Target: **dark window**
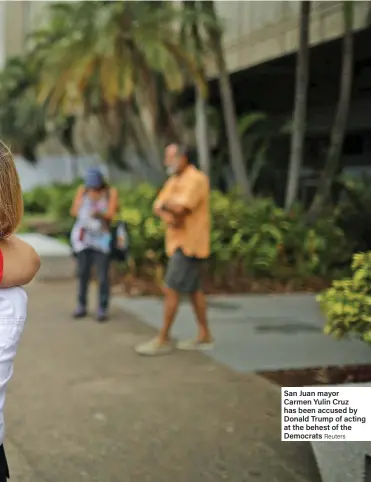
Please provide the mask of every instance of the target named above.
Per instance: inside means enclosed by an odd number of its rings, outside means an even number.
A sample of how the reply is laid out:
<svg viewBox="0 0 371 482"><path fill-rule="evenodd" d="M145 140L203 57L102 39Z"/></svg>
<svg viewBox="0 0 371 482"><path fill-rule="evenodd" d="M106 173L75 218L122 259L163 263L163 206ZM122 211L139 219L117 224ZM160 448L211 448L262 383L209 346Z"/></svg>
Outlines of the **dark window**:
<svg viewBox="0 0 371 482"><path fill-rule="evenodd" d="M362 155L364 151L364 146L363 137L362 135L358 135L354 134L356 135L351 135L346 137L344 142L343 153L343 154L348 155Z"/></svg>

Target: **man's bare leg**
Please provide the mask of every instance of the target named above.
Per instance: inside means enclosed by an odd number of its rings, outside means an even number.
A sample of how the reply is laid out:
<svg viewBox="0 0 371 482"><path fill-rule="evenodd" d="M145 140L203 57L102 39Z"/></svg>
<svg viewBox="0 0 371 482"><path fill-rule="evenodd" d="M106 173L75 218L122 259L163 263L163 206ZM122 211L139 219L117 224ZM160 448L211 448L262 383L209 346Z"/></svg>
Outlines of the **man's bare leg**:
<svg viewBox="0 0 371 482"><path fill-rule="evenodd" d="M202 291L197 291L191 294L191 300L196 317L199 330L198 341L204 343L211 343L212 339L208 325L207 316L207 312L206 297Z"/></svg>
<svg viewBox="0 0 371 482"><path fill-rule="evenodd" d="M179 304L179 297L180 299L179 293L174 290L169 288L165 288L164 316L164 321L163 326L160 332L159 337L160 342L164 343L168 341L170 336L170 331L175 319Z"/></svg>

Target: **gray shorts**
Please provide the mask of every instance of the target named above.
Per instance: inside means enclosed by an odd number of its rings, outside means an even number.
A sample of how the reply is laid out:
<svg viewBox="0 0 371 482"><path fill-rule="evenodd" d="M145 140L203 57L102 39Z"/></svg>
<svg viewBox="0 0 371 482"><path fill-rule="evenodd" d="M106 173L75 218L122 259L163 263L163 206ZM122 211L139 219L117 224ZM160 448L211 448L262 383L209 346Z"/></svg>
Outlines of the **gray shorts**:
<svg viewBox="0 0 371 482"><path fill-rule="evenodd" d="M201 267L204 259L200 259L186 256L179 247L170 258L168 264L165 276L165 283L167 287L179 293L190 294L200 290L201 288Z"/></svg>

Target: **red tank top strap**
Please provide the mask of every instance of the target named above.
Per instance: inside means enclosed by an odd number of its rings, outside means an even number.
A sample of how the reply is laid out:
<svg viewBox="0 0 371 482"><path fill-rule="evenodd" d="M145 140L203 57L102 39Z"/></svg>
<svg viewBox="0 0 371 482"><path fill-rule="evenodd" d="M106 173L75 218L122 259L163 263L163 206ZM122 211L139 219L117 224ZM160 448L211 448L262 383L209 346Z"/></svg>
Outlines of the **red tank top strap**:
<svg viewBox="0 0 371 482"><path fill-rule="evenodd" d="M4 265L3 254L2 250L0 248L0 282L2 281L3 277L3 269Z"/></svg>

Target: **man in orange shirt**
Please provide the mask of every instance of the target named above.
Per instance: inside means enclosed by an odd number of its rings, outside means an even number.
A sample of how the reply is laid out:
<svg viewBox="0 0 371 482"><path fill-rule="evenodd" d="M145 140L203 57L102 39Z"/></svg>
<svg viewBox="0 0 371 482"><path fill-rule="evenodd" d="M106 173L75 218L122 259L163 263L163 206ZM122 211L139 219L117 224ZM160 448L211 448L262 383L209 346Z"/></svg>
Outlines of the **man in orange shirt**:
<svg viewBox="0 0 371 482"><path fill-rule="evenodd" d="M170 337L170 330L174 321L181 295L189 295L196 315L199 331L198 337L194 340L179 342L176 348L185 350L208 349L212 347L212 339L208 326L206 312L206 299L201 287L201 267L203 262L210 254L210 227L209 194L210 190L208 177L189 163L186 150L177 144L167 146L165 153L165 164L169 178L154 203L154 211L166 224L166 236L165 245L169 261L165 278L165 307L163 327L156 338L135 348L138 353L144 355L155 355L168 353L172 348Z"/></svg>

